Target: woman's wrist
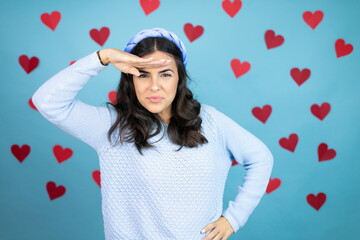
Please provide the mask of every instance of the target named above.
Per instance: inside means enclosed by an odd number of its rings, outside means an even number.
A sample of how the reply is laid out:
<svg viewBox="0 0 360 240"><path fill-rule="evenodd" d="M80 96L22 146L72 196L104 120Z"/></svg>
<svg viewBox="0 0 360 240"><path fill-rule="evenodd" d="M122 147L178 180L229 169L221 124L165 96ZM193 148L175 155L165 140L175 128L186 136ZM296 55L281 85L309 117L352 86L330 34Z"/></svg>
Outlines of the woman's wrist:
<svg viewBox="0 0 360 240"><path fill-rule="evenodd" d="M98 56L100 61L102 65L107 66L110 62L111 64L110 54L109 54L111 50L112 49L103 49L99 51L98 52Z"/></svg>

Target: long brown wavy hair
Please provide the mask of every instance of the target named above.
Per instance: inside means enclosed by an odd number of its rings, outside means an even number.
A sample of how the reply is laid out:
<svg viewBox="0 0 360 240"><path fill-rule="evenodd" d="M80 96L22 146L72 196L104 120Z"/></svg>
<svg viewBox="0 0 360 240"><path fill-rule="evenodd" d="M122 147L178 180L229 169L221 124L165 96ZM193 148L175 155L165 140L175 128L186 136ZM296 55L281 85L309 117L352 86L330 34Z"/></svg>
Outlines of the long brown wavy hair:
<svg viewBox="0 0 360 240"><path fill-rule="evenodd" d="M170 54L174 57L178 71L179 78L176 95L172 103L172 116L168 125L167 132L169 139L175 144L180 146L179 150L184 146L192 148L209 142L201 133L202 128L201 126L202 120L199 115L201 106L199 102L193 98L193 95L187 86L187 79L191 80L184 66L182 59L182 53L176 44L165 38L159 37L150 37L142 40L134 47L131 53L140 57L150 54L158 50ZM163 121L160 116L149 111L141 105L136 96L133 80L133 75L121 72L121 76L116 95L116 103L107 102L106 105L110 105L114 107L117 112L117 119L108 131L108 138L111 144L111 133L119 126L119 137L116 142L134 142L139 153L143 156L142 148L154 148L154 146L148 142L148 139L160 133ZM156 131L151 134L155 122L157 127Z"/></svg>

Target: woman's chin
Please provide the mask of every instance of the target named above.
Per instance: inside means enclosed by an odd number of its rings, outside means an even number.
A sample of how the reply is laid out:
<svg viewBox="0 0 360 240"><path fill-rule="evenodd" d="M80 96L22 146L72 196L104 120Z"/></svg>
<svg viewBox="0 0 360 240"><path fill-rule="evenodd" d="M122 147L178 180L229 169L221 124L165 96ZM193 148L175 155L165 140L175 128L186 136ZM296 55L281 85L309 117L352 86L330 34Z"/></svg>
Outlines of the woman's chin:
<svg viewBox="0 0 360 240"><path fill-rule="evenodd" d="M150 112L156 114L154 113L159 113L163 111L164 110L162 106L158 105L160 106L145 106L146 109Z"/></svg>

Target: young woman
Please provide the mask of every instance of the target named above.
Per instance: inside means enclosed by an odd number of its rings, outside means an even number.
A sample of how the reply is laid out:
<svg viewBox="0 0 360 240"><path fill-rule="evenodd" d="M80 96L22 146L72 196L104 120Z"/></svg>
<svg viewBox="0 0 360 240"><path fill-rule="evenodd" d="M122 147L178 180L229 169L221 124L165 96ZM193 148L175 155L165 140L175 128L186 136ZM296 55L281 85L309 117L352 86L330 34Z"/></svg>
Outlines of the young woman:
<svg viewBox="0 0 360 240"><path fill-rule="evenodd" d="M244 225L264 194L270 177L273 165L273 156L265 144L234 121L210 105L198 103L187 86L187 55L184 45L176 35L162 28L154 28L141 31L131 39L124 51L112 48L94 52L64 69L45 82L35 93L32 98L34 104L44 117L64 131L81 140L97 151L100 161L102 209L106 239L179 239L190 240L198 239L215 240L226 239ZM117 92L115 105L109 102L107 107L91 106L75 98L77 94L91 78L103 71L110 63L122 73ZM238 192L234 201L230 201L228 208L223 212L223 196L226 179L234 158L246 171L243 185L238 187Z"/></svg>

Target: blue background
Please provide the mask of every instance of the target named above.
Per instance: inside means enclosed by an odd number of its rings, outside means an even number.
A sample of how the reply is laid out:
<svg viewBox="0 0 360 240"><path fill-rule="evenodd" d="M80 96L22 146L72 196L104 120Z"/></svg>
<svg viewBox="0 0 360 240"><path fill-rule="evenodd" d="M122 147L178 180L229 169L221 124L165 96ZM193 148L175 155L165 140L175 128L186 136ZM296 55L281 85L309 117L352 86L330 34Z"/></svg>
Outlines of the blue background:
<svg viewBox="0 0 360 240"><path fill-rule="evenodd" d="M360 232L358 225L360 214L358 203L360 195L359 183L360 151L357 145L359 141L359 91L360 5L358 0L336 1L244 0L241 9L234 18L229 17L221 7L221 1L161 1L159 8L146 16L138 1L88 1L84 2L70 1L2 1L0 3L1 49L2 62L0 69L2 74L0 97L2 104L0 150L0 239L104 239L100 189L91 178L91 173L99 168L97 153L84 143L68 135L50 123L28 105L28 101L41 84L68 65L72 61L104 48L117 48L123 50L130 38L141 30L156 27L161 27L173 32L183 41L188 52L188 70L193 81L189 85L199 102L212 105L233 119L264 142L275 156L272 177L281 179L281 186L270 194L266 193L244 227L228 239L358 239ZM80 91L77 97L88 104L105 106L108 92L116 89L121 73L112 66L93 79ZM230 170L225 190L224 210L235 197L238 185L242 184L244 169L239 165L235 165ZM279 47L267 50L263 35L268 28L285 37L285 43ZM19 55L38 56L41 64L32 72L27 75L18 62ZM252 70L237 79L230 68L230 61L235 58L250 62ZM54 32L40 22L40 14L61 11L61 21ZM57 144L72 148L74 153L71 159L59 164L52 154L52 147ZM90 38L89 31L94 28L99 29L104 26L110 27L110 35L103 48ZM324 18L314 31L302 19L303 12L323 10ZM49 180L67 187L65 195L50 202L45 186ZM289 70L295 67L311 69L311 77L299 87L291 78ZM318 163L317 148L322 141L338 152L334 159ZM322 122L311 114L310 105L329 102L332 110ZM265 125L251 114L251 108L271 104L273 111ZM318 212L306 202L307 194L323 192L328 196L325 203ZM355 47L351 54L340 58L336 57L334 43L340 37ZM202 36L190 43L183 30L186 23L203 26L205 30ZM283 149L278 142L281 137L287 137L292 133L298 133L299 142L294 153ZM32 146L30 155L21 163L11 154L10 147L15 144Z"/></svg>

